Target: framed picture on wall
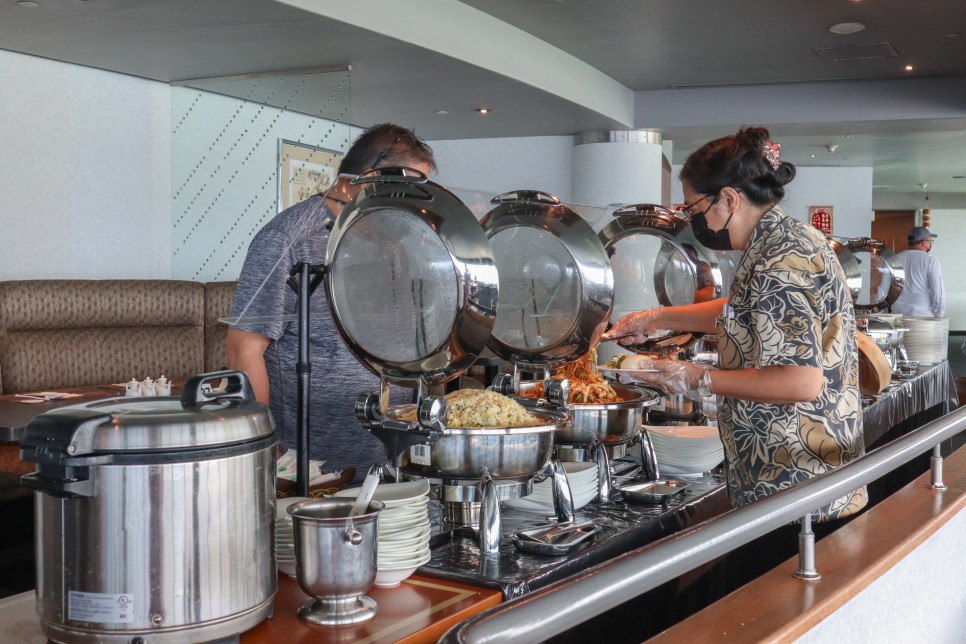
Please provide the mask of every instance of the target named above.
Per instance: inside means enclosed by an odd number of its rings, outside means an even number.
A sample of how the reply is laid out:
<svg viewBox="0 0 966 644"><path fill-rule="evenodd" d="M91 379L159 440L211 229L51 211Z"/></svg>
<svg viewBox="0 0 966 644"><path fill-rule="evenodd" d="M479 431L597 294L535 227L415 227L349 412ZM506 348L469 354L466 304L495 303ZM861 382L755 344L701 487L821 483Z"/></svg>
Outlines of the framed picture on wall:
<svg viewBox="0 0 966 644"><path fill-rule="evenodd" d="M827 235L832 234L833 228L833 221L834 207L829 204L824 206L809 206L808 210L809 220L812 226Z"/></svg>
<svg viewBox="0 0 966 644"><path fill-rule="evenodd" d="M337 171L343 155L338 152L294 141L279 139L278 156L278 210L281 211L312 196L328 189L336 179Z"/></svg>

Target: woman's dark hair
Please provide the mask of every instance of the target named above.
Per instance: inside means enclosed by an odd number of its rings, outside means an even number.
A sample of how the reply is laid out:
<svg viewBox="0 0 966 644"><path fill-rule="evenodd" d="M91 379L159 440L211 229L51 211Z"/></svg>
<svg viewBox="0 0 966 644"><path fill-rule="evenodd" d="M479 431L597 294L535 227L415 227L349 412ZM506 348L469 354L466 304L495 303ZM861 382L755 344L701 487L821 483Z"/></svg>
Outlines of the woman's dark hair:
<svg viewBox="0 0 966 644"><path fill-rule="evenodd" d="M687 183L697 194L716 195L725 187L731 186L745 194L750 202L758 206L776 204L785 196L784 186L796 176L795 165L781 160L775 170L765 155L766 146L772 145L768 130L761 127L750 127L739 130L736 134L711 141L689 155L679 174L681 180Z"/></svg>
<svg viewBox="0 0 966 644"><path fill-rule="evenodd" d="M409 166L419 163L426 163L434 173L437 169L432 149L411 130L391 123L386 123L371 126L357 138L342 160L338 173L359 174L379 167L398 166Z"/></svg>

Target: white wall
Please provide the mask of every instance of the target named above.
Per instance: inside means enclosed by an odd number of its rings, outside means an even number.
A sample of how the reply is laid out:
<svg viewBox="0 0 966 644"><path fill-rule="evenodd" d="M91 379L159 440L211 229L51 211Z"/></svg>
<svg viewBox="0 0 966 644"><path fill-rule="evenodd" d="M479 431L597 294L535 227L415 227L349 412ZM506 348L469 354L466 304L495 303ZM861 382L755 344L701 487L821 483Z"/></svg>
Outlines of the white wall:
<svg viewBox="0 0 966 644"><path fill-rule="evenodd" d="M0 50L0 177L4 178L0 207L0 279L69 278L167 278L171 276L170 88L165 84Z"/></svg>
<svg viewBox="0 0 966 644"><path fill-rule="evenodd" d="M824 167L797 167L796 178L786 186L786 195L780 205L785 213L803 221L808 221L808 207L814 205L833 205L833 236L850 237L870 236L871 232L872 192L872 168ZM680 204L683 200L681 186L678 177L681 166L673 166L672 201Z"/></svg>
<svg viewBox="0 0 966 644"><path fill-rule="evenodd" d="M533 137L428 141L435 154L439 170L435 180L444 186L470 189L495 194L521 189L535 189L552 194L563 201L570 201L572 197L573 136L554 136L550 137Z"/></svg>
<svg viewBox="0 0 966 644"><path fill-rule="evenodd" d="M953 331L966 331L966 282L956 276L966 275L966 255L959 240L966 239L966 210L941 210L931 209L931 230L938 235L931 251L940 261L946 293L946 316L950 321L949 328Z"/></svg>
<svg viewBox="0 0 966 644"><path fill-rule="evenodd" d="M966 540L966 511L961 511L915 550L798 640L797 644L822 644L830 641L839 644L926 642L933 644L962 643L966 632L966 577L963 566L963 544ZM923 489L923 495L928 498L929 492Z"/></svg>

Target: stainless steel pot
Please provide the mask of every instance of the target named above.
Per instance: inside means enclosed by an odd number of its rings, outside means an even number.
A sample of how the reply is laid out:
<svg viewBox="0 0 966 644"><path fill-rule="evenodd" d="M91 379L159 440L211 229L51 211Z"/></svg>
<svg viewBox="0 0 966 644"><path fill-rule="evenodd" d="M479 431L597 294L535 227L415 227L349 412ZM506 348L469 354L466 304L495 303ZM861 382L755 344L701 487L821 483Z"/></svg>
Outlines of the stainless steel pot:
<svg viewBox="0 0 966 644"><path fill-rule="evenodd" d="M276 581L273 533L275 514L275 435L267 409L256 401L244 373L222 372L195 377L186 383L182 398L115 398L60 408L38 416L28 425L22 443L22 458L38 464L37 471L22 478L25 486L36 489L37 610L45 636L60 642L167 642L208 641L232 636L251 628L271 614ZM204 394L201 383L228 378L229 387L224 393Z"/></svg>
<svg viewBox="0 0 966 644"><path fill-rule="evenodd" d="M506 428L445 428L434 443L413 445L402 454L401 470L406 473L427 478L467 480L479 480L482 469L486 468L494 479L517 478L533 476L544 468L552 455L555 431L569 426L572 422L565 412L530 409L544 423L536 426ZM401 405L390 410L388 416L396 420L403 413L412 409L413 405Z"/></svg>
<svg viewBox="0 0 966 644"><path fill-rule="evenodd" d="M559 427L555 434L555 442L559 444L576 445L589 445L595 440L608 444L621 444L630 440L640 431L647 408L660 402L660 394L647 388L615 384L611 384L615 391L621 398L620 402L611 403L585 404L571 403L567 409L573 420L572 425ZM528 382L521 385L521 392L525 392L536 386L537 382Z"/></svg>

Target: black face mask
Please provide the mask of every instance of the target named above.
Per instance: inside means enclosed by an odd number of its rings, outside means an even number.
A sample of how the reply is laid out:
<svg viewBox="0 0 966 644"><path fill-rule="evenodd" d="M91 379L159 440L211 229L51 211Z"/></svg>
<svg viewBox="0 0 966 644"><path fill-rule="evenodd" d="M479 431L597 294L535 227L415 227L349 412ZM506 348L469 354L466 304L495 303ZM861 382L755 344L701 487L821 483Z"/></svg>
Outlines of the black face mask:
<svg viewBox="0 0 966 644"><path fill-rule="evenodd" d="M704 212L692 216L691 221L692 230L697 241L709 249L723 251L733 250L727 225L730 221L730 216L721 230L715 231L711 230L708 226Z"/></svg>

